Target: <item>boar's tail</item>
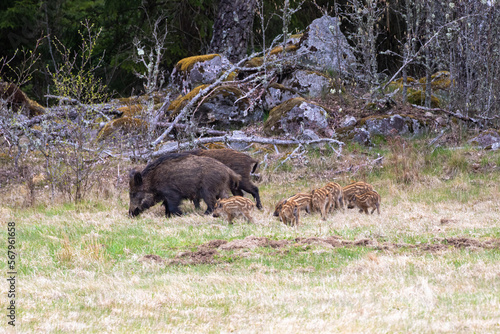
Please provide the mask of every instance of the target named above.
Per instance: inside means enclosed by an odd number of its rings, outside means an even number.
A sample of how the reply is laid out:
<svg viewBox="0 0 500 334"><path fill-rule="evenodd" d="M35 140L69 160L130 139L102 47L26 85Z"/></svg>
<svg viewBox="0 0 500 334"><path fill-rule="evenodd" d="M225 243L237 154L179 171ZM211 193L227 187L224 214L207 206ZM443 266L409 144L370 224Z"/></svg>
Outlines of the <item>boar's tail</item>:
<svg viewBox="0 0 500 334"><path fill-rule="evenodd" d="M254 174L255 174L256 171L258 167L259 163L260 162L255 162L255 163L252 169L251 173Z"/></svg>
<svg viewBox="0 0 500 334"><path fill-rule="evenodd" d="M230 176L230 182L231 190L239 188L239 184L241 180L241 175L238 174L233 171L234 170L228 169Z"/></svg>

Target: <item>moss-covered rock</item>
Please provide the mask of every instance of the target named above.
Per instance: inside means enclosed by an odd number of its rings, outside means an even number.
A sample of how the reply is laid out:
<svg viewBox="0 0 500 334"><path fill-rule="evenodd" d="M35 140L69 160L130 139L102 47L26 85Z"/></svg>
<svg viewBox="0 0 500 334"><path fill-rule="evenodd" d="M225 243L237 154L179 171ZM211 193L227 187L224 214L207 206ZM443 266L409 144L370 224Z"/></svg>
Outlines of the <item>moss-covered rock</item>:
<svg viewBox="0 0 500 334"><path fill-rule="evenodd" d="M16 112L22 110L26 112L29 117L37 116L45 113L45 110L40 104L33 100L29 99L27 95L16 85L12 83L4 82L0 82L0 99L6 101L9 106Z"/></svg>
<svg viewBox="0 0 500 334"><path fill-rule="evenodd" d="M482 132L477 136L469 140L469 141L472 145L476 145L484 149L493 149L495 150L500 149L500 131L498 130L493 129L489 129Z"/></svg>
<svg viewBox="0 0 500 334"><path fill-rule="evenodd" d="M263 114L262 110L255 107L248 98L244 97L245 93L236 85L227 84L216 88L203 99L202 104L198 106L193 118L199 125L213 126L217 129L224 129L228 127L233 129L248 125L263 118ZM209 85L202 85L195 88L184 96L180 96L169 105L168 110L171 111L170 118L174 119L186 104L197 95L200 91Z"/></svg>
<svg viewBox="0 0 500 334"><path fill-rule="evenodd" d="M451 77L450 72L446 71L438 71L431 76L431 86L433 91L438 90L444 90L448 89L451 85ZM423 77L419 79L419 83L421 84L423 90L425 91L426 87L427 77Z"/></svg>
<svg viewBox="0 0 500 334"><path fill-rule="evenodd" d="M357 142L361 144L368 145L371 143L371 137L375 135L390 136L398 135L407 136L412 136L421 135L429 131L432 124L432 122L425 119L418 119L412 116L406 115L402 116L397 114L395 115L382 115L365 117L361 119L355 124L336 129L337 136L340 140Z"/></svg>
<svg viewBox="0 0 500 334"><path fill-rule="evenodd" d="M358 124L363 127L372 135L421 135L426 131L427 127L424 122L413 117L407 116L402 116L397 114L395 115L369 116L359 121Z"/></svg>
<svg viewBox="0 0 500 334"><path fill-rule="evenodd" d="M263 130L266 135L277 135L288 134L292 136L297 136L302 134L305 129L309 129L320 135L328 135L331 130L328 127L328 114L325 108L315 103L306 100L298 96L282 103L271 110L268 118L264 124Z"/></svg>
<svg viewBox="0 0 500 334"><path fill-rule="evenodd" d="M409 103L423 106L425 103L425 91L423 90L408 89L408 93L407 100ZM431 95L431 107L435 108L439 108L440 107L442 102L439 98L434 95Z"/></svg>
<svg viewBox="0 0 500 334"><path fill-rule="evenodd" d="M333 82L330 77L318 71L302 70L296 70L287 78L283 80L282 84L287 87L290 87L304 95L311 97L317 97L325 93L330 91L333 86Z"/></svg>
<svg viewBox="0 0 500 334"><path fill-rule="evenodd" d="M207 55L202 55L185 58L178 62L175 67L170 78L171 84L180 91L192 90L193 88L203 84L210 84L216 81L221 75L229 70L232 65L228 59L221 55L217 54L209 54ZM236 73L230 73L228 80L232 80L236 77Z"/></svg>
<svg viewBox="0 0 500 334"><path fill-rule="evenodd" d="M98 140L102 140L108 137L117 130L121 130L125 132L137 132L146 131L148 123L140 119L125 116L120 118L113 120L109 122L102 128L97 137Z"/></svg>

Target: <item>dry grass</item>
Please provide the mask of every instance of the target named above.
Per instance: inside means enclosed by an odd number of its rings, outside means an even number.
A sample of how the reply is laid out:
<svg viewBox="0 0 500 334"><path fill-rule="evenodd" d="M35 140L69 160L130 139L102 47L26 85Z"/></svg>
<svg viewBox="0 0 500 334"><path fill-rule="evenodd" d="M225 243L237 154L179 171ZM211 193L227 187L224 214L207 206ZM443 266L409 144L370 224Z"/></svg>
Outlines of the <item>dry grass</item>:
<svg viewBox="0 0 500 334"><path fill-rule="evenodd" d="M59 204L28 209L0 206L2 220L17 222L21 261L19 278L18 319L19 330L24 333L149 333L154 332L205 333L234 332L243 333L362 332L367 333L408 332L431 333L472 332L490 333L500 331L500 250L477 247L442 247L437 250L403 247L386 249L369 246L334 247L325 243L300 244L298 237L336 237L342 240L368 239L375 242L414 245L439 243L443 238L464 237L480 241L500 238L500 190L497 185L498 173L474 179L458 173L451 181L440 176L420 174L418 182L406 184L383 176L370 180L382 196L381 215L365 215L353 210L331 214L326 222L321 221L319 214L303 215L299 228L287 228L272 215L276 201L282 197L319 186L332 177L323 166L334 162L311 158L308 164L316 166L310 175L302 165L272 174L265 169L260 187L264 210L254 210L255 225L237 217L232 227L222 220L198 214L190 203L183 205L187 215L166 220L161 207L154 207L137 219L127 218L128 193L119 188L111 198L94 200L78 207ZM170 265L171 260L212 240L239 240L251 235L289 242L282 248L261 247L226 250L218 248L213 263L186 265ZM164 261L142 260L147 254L158 255ZM348 176L337 180L343 185L348 180ZM5 272L5 262L0 267Z"/></svg>

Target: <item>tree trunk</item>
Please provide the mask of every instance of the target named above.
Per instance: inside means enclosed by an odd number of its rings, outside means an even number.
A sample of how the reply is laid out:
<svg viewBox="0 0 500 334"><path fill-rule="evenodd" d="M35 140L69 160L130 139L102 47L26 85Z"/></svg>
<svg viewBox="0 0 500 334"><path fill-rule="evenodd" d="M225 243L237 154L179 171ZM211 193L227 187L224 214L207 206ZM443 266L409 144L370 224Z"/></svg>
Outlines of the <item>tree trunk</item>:
<svg viewBox="0 0 500 334"><path fill-rule="evenodd" d="M247 49L251 36L255 10L256 0L220 0L218 8L217 16L214 23L213 30L213 34L209 49L211 53L219 53L224 55L233 63L245 57L247 53Z"/></svg>

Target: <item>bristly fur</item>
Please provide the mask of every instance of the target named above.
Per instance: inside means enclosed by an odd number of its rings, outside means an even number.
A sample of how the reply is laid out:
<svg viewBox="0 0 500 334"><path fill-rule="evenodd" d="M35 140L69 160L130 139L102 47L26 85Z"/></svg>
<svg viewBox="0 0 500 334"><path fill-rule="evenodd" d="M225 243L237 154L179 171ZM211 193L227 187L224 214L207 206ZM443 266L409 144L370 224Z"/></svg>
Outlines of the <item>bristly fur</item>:
<svg viewBox="0 0 500 334"><path fill-rule="evenodd" d="M224 199L220 199L216 202L215 209L213 213L213 217L218 217L222 214L226 216L229 223L232 224L233 219L237 217L238 215L242 215L246 218L248 222L253 223L254 221L251 212L255 206L253 202L249 199L244 197L238 196L234 196L229 198Z"/></svg>
<svg viewBox="0 0 500 334"><path fill-rule="evenodd" d="M293 200L298 204L299 208L299 210L304 210L308 213L312 212L311 211L311 201L312 197L310 193L306 193L302 192L296 194L292 196L287 199L283 199L278 202L275 207L275 212L274 210L273 216L279 217L278 216L282 206L286 200Z"/></svg>
<svg viewBox="0 0 500 334"><path fill-rule="evenodd" d="M233 195L238 196L243 196L243 190L249 193L255 198L257 209L262 209L262 204L260 199L259 190L251 181L251 173L255 173L258 167L259 162L253 158L246 154L232 149L213 149L209 150L195 150L185 152L190 154L209 157L218 160L230 168L242 177L237 188L232 191Z"/></svg>
<svg viewBox="0 0 500 334"><path fill-rule="evenodd" d="M135 216L154 204L164 202L166 216L183 214L178 207L183 199L190 199L199 204L200 199L204 200L207 205L206 214L211 213L217 199L224 197L228 188L232 190L238 186L241 176L225 165L215 159L183 153L172 153L163 156L151 163L141 172L132 169L129 177L130 193L130 200L129 215ZM154 203L150 201L152 197Z"/></svg>
<svg viewBox="0 0 500 334"><path fill-rule="evenodd" d="M339 184L335 182L329 182L324 188L328 189L330 193L330 197L331 201L328 206L328 212L331 212L334 208L337 209L344 209L343 193L342 186Z"/></svg>
<svg viewBox="0 0 500 334"><path fill-rule="evenodd" d="M279 215L280 219L284 224L294 226L298 226L299 222L300 212L298 204L293 200L285 200L280 210Z"/></svg>
<svg viewBox="0 0 500 334"><path fill-rule="evenodd" d="M311 204L312 202L312 209L321 213L322 220L326 220L326 217L330 202L331 202L331 198L329 190L325 188L316 188L318 189L314 189L311 193L312 197Z"/></svg>
<svg viewBox="0 0 500 334"><path fill-rule="evenodd" d="M346 203L351 198L353 194L361 194L365 192L374 190L373 186L367 183L362 181L357 181L359 182L354 182L342 188L343 196L343 202Z"/></svg>
<svg viewBox="0 0 500 334"><path fill-rule="evenodd" d="M368 208L374 208L371 212L372 215L376 209L378 214L380 214L380 206L381 198L379 194L375 191L368 191L361 194L353 194L349 199L349 208L353 208L355 206L359 208L360 212L364 212L368 215Z"/></svg>

